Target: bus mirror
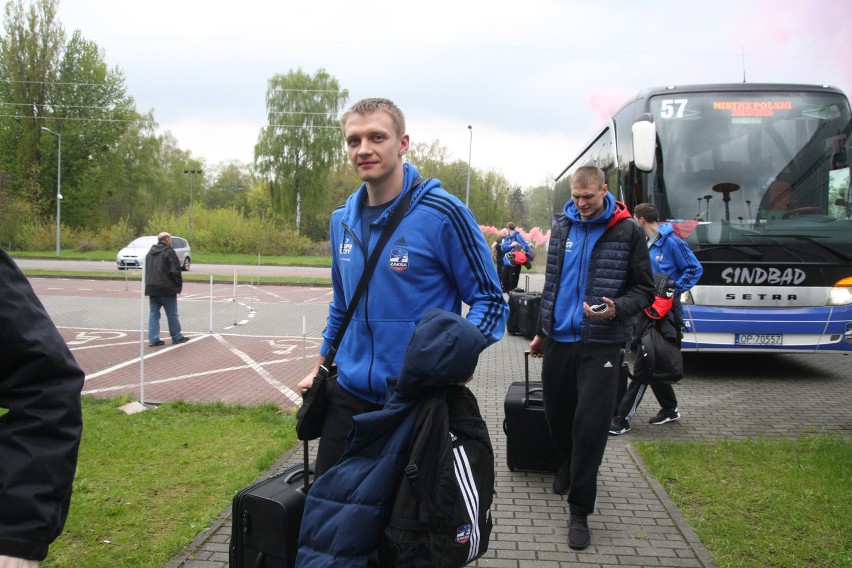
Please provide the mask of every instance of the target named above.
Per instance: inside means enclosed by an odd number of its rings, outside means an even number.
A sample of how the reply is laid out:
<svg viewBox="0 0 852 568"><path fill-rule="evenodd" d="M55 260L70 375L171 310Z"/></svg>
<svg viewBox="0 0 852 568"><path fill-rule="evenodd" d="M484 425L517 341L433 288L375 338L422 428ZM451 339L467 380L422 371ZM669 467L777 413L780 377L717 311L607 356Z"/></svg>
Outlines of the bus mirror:
<svg viewBox="0 0 852 568"><path fill-rule="evenodd" d="M655 124L649 120L640 119L632 124L633 146L634 161L637 169L647 172L653 170L655 152L656 136Z"/></svg>

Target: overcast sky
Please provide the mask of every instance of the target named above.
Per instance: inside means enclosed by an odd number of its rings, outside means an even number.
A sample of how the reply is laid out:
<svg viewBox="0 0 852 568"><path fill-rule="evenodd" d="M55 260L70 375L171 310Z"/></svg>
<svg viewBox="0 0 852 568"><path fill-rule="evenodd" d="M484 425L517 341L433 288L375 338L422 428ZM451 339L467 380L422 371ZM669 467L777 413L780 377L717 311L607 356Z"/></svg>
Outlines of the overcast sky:
<svg viewBox="0 0 852 568"><path fill-rule="evenodd" d="M299 68L310 74L323 67L350 93L350 104L364 97L379 96L393 99L404 111L412 143L438 141L456 158L466 161L471 148L473 168L500 171L513 183L527 188L553 177L628 97L647 87L715 82L765 82L832 84L852 95L852 7L844 0L716 0L708 3L677 0L610 0L606 2L563 0L468 0L413 2L318 0L143 0L60 0L59 18L69 36L76 28L104 49L107 63L124 71L128 90L141 113L153 110L161 132L169 130L182 147L211 166L230 159L250 163L260 129L266 124L265 93L269 78Z"/></svg>

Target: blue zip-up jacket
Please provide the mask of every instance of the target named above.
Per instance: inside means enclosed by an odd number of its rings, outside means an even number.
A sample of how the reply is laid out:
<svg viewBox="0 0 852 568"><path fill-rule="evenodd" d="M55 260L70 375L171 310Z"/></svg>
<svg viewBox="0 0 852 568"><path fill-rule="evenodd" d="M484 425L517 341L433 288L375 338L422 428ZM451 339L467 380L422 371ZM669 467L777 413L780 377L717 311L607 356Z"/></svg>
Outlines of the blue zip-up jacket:
<svg viewBox="0 0 852 568"><path fill-rule="evenodd" d="M582 219L573 201L569 201L562 212L554 216L548 253L545 283L542 294L541 315L538 333L560 342L624 343L632 337L632 318L654 300L653 278L644 232L632 219L626 207L611 195L606 194L604 214L595 219L586 221ZM615 302L617 316L612 320L593 320L584 316L583 302L593 305L601 302L604 295Z"/></svg>
<svg viewBox="0 0 852 568"><path fill-rule="evenodd" d="M503 336L508 313L489 248L471 212L455 197L444 190L437 179L429 179L411 190L411 183L421 176L413 166L405 163L403 192L374 223L378 230L370 231L370 243L362 243L361 210L366 200L366 186L362 185L344 204L332 213L330 226L334 296L329 312L321 354L327 355L365 266L393 209L407 191L413 191L410 207L385 248L364 294L346 331L335 359L338 369L338 383L349 392L372 403L385 404L388 379L399 375L405 348L418 321L429 308L437 307L460 315L463 302L469 306L466 318L477 327L489 344L496 342Z"/></svg>
<svg viewBox="0 0 852 568"><path fill-rule="evenodd" d="M703 273L703 269L700 263L686 242L674 234L674 228L669 222L658 226L658 238L650 245L649 250L653 273L663 272L674 281L676 296L690 289L697 284Z"/></svg>
<svg viewBox="0 0 852 568"><path fill-rule="evenodd" d="M380 534L386 525L410 450L409 442L425 394L431 389L450 386L464 380L474 372L481 352L487 345L486 340L473 324L458 315L437 309L430 309L420 320L408 344L397 384L383 410L355 415L344 455L339 462L315 481L308 494L300 529L298 556L295 563L298 568L363 568L368 566L368 554L378 546Z"/></svg>

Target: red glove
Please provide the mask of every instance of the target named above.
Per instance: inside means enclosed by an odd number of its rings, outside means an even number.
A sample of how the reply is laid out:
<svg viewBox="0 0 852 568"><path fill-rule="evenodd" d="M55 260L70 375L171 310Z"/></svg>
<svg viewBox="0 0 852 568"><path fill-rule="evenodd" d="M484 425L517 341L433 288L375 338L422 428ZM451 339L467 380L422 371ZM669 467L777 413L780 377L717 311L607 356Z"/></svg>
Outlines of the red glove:
<svg viewBox="0 0 852 568"><path fill-rule="evenodd" d="M664 297L656 296L653 304L644 310L645 314L650 318L656 320L662 319L672 308L674 295L670 297Z"/></svg>

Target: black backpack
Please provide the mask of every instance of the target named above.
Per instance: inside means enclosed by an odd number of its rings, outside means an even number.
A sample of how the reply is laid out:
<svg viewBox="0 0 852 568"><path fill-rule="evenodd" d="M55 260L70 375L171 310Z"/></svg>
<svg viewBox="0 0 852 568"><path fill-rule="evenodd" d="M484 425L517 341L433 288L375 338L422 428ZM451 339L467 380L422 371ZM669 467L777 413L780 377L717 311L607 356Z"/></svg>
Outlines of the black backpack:
<svg viewBox="0 0 852 568"><path fill-rule="evenodd" d="M637 351L631 378L642 384L666 383L673 384L682 379L684 374L682 353L680 347L680 335L671 317L665 317L656 321L640 314L640 327L636 331L636 343Z"/></svg>
<svg viewBox="0 0 852 568"><path fill-rule="evenodd" d="M399 568L451 568L465 566L483 554L487 549L492 528L491 507L494 491L494 455L487 427L481 416L476 398L467 387L454 386L436 389L427 395L422 405L411 437L405 471L394 499L391 515L380 545L381 565Z"/></svg>

